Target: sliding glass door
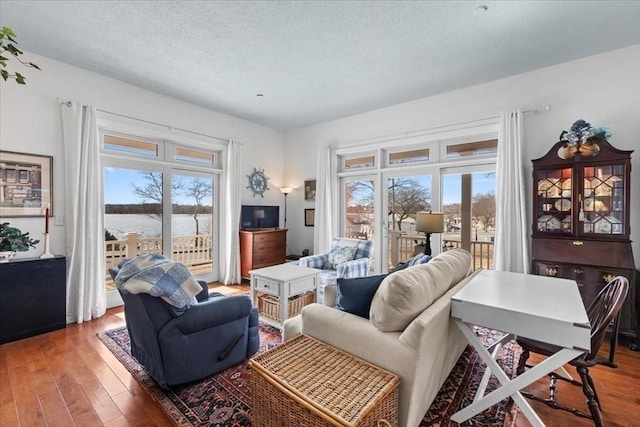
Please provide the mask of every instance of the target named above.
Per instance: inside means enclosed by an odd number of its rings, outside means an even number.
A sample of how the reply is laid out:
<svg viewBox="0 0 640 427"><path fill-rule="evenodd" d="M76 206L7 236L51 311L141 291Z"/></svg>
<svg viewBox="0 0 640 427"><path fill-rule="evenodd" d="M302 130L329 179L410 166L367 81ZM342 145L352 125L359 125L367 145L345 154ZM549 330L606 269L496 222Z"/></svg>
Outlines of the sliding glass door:
<svg viewBox="0 0 640 427"><path fill-rule="evenodd" d="M162 171L106 166L104 170L105 260L105 286L107 293L117 291L107 269L118 264L124 259L145 253L162 254L176 262L184 263L196 277L210 282L218 279L214 261L217 250L214 215L214 196L215 182L213 177L207 174L168 170Z"/></svg>
<svg viewBox="0 0 640 427"><path fill-rule="evenodd" d="M399 263L406 261L414 255L425 250L425 237L423 233L416 232L415 227L416 213L422 211L428 211L433 209L432 200L432 175L412 172L400 172L394 171L383 174L386 185L386 196L383 201L385 202L383 212L386 217L387 238L385 243L386 249L382 252L387 255L384 260L387 264L387 268L391 269Z"/></svg>
<svg viewBox="0 0 640 427"><path fill-rule="evenodd" d="M486 268L491 269L493 265L493 244L495 232L495 173L492 169L478 170L483 168L475 168L479 171L460 172L454 171L445 171L442 177L442 184L443 210L445 218L444 249L460 247L471 252L474 259L474 268Z"/></svg>
<svg viewBox="0 0 640 427"><path fill-rule="evenodd" d="M115 286L108 273L108 269L113 266L117 266L123 259L132 257L140 253L163 253L163 228L162 224L163 186L163 174L157 171L138 169L131 169L116 167L104 167L104 219L105 229L104 236L106 273L105 278L105 285L107 292L116 291Z"/></svg>
<svg viewBox="0 0 640 427"><path fill-rule="evenodd" d="M193 274L198 276L207 273L212 273L213 265L214 238L213 225L213 197L214 181L212 177L195 174L190 174L182 171L172 175L171 210L171 258L188 266Z"/></svg>

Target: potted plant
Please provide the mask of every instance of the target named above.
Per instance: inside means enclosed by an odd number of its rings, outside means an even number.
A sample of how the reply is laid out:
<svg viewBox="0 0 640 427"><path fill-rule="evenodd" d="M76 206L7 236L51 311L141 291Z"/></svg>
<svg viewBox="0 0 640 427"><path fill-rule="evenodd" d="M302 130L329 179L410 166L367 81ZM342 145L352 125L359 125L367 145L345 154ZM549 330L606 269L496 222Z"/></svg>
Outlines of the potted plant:
<svg viewBox="0 0 640 427"><path fill-rule="evenodd" d="M11 79L15 80L15 82L22 85L26 84L26 78L19 72L10 73L7 67L7 61L12 57L26 67L40 70L39 66L32 62L24 61L19 57L23 54L23 51L16 47L17 43L15 34L11 28L5 26L0 29L0 75L4 81Z"/></svg>
<svg viewBox="0 0 640 427"><path fill-rule="evenodd" d="M0 262L6 262L14 256L16 252L25 252L31 247L35 248L35 245L40 241L29 238L29 233L23 233L18 228L12 227L7 223L0 223Z"/></svg>

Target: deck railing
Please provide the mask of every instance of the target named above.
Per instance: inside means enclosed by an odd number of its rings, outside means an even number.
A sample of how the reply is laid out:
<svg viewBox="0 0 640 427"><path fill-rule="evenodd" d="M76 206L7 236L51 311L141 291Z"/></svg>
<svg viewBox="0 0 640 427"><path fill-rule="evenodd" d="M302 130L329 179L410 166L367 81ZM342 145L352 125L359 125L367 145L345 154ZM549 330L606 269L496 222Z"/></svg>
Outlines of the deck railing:
<svg viewBox="0 0 640 427"><path fill-rule="evenodd" d="M398 263L409 259L419 252L424 251L424 235L404 235L396 231L389 231L390 240L389 243L389 261L390 267L398 265ZM480 268L493 269L493 252L494 246L493 242L481 241L471 241L470 246L470 252L474 260L474 269ZM455 248L462 248L460 240L445 237L442 241L444 251Z"/></svg>
<svg viewBox="0 0 640 427"><path fill-rule="evenodd" d="M136 233L127 233L127 240L114 240L105 242L105 272L107 284L111 283L111 279L108 273L108 269L119 264L122 259L134 257L139 254L146 253L162 253L162 241L160 237L150 238L142 238ZM190 267L211 263L212 257L212 236L208 234L172 236L172 260L182 263ZM417 252L424 251L424 235L404 235L396 231L389 231L389 269L414 256ZM493 269L493 242L479 241L471 241L470 252L474 260L474 269L480 268ZM443 242L443 250L447 250L461 247L461 241L444 237ZM349 237L364 239L371 239L374 237L360 233L348 236Z"/></svg>
<svg viewBox="0 0 640 427"><path fill-rule="evenodd" d="M105 241L105 251L106 269L105 273L109 278L108 271L110 267L118 265L120 261L126 258L132 258L139 254L148 253L162 253L162 241L161 237L148 238L141 238L138 233L127 233L127 240L117 240ZM184 264L189 267L212 262L212 236L208 234L199 234L197 235L190 235L172 236L171 240L172 250L171 260Z"/></svg>

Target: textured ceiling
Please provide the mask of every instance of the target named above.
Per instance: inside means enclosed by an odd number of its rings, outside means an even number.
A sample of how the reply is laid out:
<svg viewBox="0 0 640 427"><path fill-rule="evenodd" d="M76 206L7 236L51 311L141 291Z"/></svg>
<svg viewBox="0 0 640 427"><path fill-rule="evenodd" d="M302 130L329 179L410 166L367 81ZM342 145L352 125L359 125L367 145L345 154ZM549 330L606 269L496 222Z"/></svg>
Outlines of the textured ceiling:
<svg viewBox="0 0 640 427"><path fill-rule="evenodd" d="M20 48L221 112L286 131L473 85L622 47L640 43L640 1L278 1L252 1L232 2L210 1L0 1L0 25L10 27L16 32Z"/></svg>

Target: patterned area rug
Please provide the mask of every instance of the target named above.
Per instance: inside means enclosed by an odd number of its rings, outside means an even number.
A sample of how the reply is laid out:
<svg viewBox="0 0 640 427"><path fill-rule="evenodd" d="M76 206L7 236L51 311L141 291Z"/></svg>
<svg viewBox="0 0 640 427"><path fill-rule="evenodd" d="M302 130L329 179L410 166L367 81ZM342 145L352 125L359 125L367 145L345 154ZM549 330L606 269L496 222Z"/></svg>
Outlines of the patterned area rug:
<svg viewBox="0 0 640 427"><path fill-rule="evenodd" d="M125 326L98 333L99 339L108 347L152 397L163 409L177 426L211 426L226 427L251 426L251 407L250 370L246 361L220 373L197 382L174 387L168 391L162 390L130 354L129 337ZM507 399L462 424L450 421L450 416L460 409L469 405L472 401L484 371L484 363L472 347L467 346L421 423L419 427L478 426L511 426L515 420L516 407ZM508 375L513 377L515 368L521 349L514 342L505 345L499 354L498 361ZM281 340L279 330L261 322L260 326L261 352L279 344ZM499 332L483 329L476 330L487 343L500 337ZM486 390L491 391L499 384L493 375Z"/></svg>

